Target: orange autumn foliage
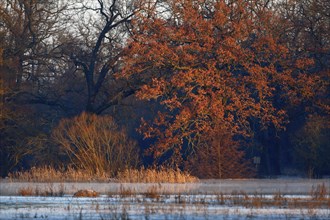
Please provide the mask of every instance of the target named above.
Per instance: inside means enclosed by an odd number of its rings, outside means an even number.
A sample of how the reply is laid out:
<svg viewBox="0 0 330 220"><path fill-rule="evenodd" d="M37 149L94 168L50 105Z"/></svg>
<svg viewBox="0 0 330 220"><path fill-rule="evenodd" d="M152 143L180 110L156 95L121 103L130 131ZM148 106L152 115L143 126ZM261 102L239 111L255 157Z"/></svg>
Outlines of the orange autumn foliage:
<svg viewBox="0 0 330 220"><path fill-rule="evenodd" d="M156 99L165 107L166 111L160 112L153 122L143 121L140 131L148 138L152 137L157 139L156 143L150 148L150 152L156 159L169 154L169 163L179 165L183 155L187 157L197 151L203 146L202 142L220 125L224 132L231 138L235 135L252 136L250 125L251 120L257 121L266 127L271 125L281 129L287 121L286 111L274 105L275 93L283 95L296 96L298 91L291 91L294 85L298 87L294 76L298 75L298 79L305 76L303 71L294 72L295 68L290 63L290 54L285 45L279 43L279 37L271 28L271 23L276 22L276 18L271 10L254 8L254 1L246 1L240 0L228 1L173 0L165 2L162 6L164 12L148 10L138 16L133 22L135 27L132 38L126 51L127 55L124 61L126 65L123 70L125 75L138 74L153 79L138 92L138 97L145 99ZM298 66L302 67L304 62L299 60ZM306 82L313 84L312 80Z"/></svg>
<svg viewBox="0 0 330 220"><path fill-rule="evenodd" d="M252 161L246 160L244 151L240 149L238 141L233 140L232 136L225 131L220 127L216 127L201 142L202 150L198 150L195 154L188 158L187 162L185 163L185 167L195 176L202 178L215 178L219 179L228 178L241 178L252 177L255 175L255 171L252 167Z"/></svg>

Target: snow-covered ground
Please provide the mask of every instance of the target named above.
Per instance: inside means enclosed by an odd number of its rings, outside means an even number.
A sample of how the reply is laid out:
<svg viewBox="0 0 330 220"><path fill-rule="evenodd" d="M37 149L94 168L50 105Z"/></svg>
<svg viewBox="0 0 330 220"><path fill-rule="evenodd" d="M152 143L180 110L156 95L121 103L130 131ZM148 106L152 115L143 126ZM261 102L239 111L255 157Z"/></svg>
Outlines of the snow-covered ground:
<svg viewBox="0 0 330 220"><path fill-rule="evenodd" d="M221 205L218 203L207 202L213 198L204 198L204 203L198 202L194 204L193 200L202 198L191 198L189 202L177 203L177 195L168 196L164 199L150 199L139 196L129 197L124 198L120 197L77 198L69 197L35 197L5 196L1 197L0 219L96 219L127 219L126 216L130 219L244 219L248 218L253 219L330 219L330 212L329 208L299 208L277 207L267 207L261 208L226 205Z"/></svg>
<svg viewBox="0 0 330 220"><path fill-rule="evenodd" d="M313 197L310 193L319 186L324 185L327 193L326 197L329 201L330 184L330 179L313 180L305 179L275 179L271 180L208 180L190 184L141 184L107 183L25 183L0 181L0 219L75 219L205 219L324 219L330 219L330 208L328 202L320 206L310 205L301 205L306 201L311 202ZM44 197L30 196L26 197L18 196L18 191L23 188L37 189L39 193L44 190L61 191L65 195L61 197ZM93 198L78 198L72 197L73 193L80 189L93 189L101 193L101 197ZM281 201L304 201L295 206L283 202L279 205L270 205L266 202L262 205L252 204L253 198L264 201L272 201L276 195L281 195ZM244 200L245 196L251 199L248 205L239 201Z"/></svg>

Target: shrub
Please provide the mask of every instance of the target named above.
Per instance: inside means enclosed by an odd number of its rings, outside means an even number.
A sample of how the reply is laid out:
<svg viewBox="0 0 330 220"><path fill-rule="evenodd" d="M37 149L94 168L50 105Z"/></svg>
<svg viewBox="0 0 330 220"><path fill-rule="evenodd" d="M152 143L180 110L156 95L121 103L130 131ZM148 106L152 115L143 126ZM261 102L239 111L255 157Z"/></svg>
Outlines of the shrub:
<svg viewBox="0 0 330 220"><path fill-rule="evenodd" d="M128 167L136 167L139 162L139 152L137 144L128 138L124 130L119 128L111 116L99 116L86 113L82 113L82 114L71 119L63 119L53 131L52 136L53 140L58 144L62 152L67 156L74 167L80 170L85 170L96 174L99 173L109 173L110 176L115 176L118 170L122 170Z"/></svg>

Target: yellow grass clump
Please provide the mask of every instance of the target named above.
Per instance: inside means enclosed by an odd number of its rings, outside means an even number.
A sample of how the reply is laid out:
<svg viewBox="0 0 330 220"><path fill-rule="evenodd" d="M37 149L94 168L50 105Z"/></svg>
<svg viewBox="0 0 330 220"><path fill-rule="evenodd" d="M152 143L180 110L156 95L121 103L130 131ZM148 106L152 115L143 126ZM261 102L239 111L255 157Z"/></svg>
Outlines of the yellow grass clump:
<svg viewBox="0 0 330 220"><path fill-rule="evenodd" d="M117 177L119 182L125 182L134 183L138 182L149 183L182 183L197 182L198 178L190 175L189 173L181 171L182 170L176 169L165 168L155 169L148 169L142 168L140 169L127 169L123 171L118 172Z"/></svg>
<svg viewBox="0 0 330 220"><path fill-rule="evenodd" d="M99 193L93 190L88 189L86 190L80 190L75 193L74 193L73 197L98 197L99 195Z"/></svg>
<svg viewBox="0 0 330 220"><path fill-rule="evenodd" d="M33 196L34 194L33 190L31 189L33 188L28 187L27 188L23 188L19 189L18 194L21 196Z"/></svg>

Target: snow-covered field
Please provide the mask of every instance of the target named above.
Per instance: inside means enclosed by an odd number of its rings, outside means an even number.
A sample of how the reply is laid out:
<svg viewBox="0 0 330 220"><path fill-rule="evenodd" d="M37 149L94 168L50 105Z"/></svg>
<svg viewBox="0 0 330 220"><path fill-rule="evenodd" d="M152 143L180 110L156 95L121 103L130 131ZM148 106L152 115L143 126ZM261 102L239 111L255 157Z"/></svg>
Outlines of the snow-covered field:
<svg viewBox="0 0 330 220"><path fill-rule="evenodd" d="M313 180L305 179L265 179L261 180L204 180L198 183L178 184L139 184L117 183L29 183L0 181L0 219L133 219L254 219L330 219L330 204L329 200L330 184L330 179ZM93 189L101 194L96 198L76 198L71 195L79 189ZM65 195L48 197L36 196L19 197L19 192L22 188L27 189L40 193L44 191L51 192L55 195ZM314 203L313 193L321 185L326 191L325 200Z"/></svg>

